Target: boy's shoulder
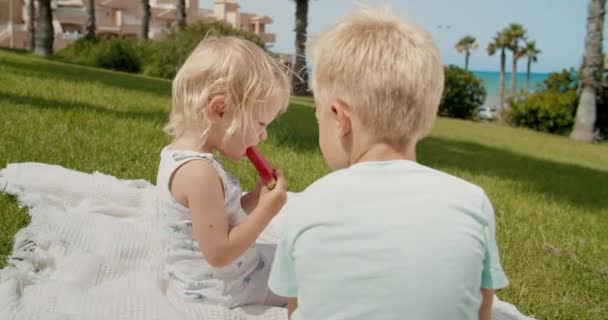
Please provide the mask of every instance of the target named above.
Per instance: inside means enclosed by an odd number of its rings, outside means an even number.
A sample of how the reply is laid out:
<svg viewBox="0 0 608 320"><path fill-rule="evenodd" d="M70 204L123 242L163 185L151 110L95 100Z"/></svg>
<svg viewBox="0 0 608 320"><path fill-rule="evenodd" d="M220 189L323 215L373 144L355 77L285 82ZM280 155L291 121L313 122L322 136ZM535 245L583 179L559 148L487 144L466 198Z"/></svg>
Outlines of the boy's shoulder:
<svg viewBox="0 0 608 320"><path fill-rule="evenodd" d="M444 187L447 188L451 187L462 191L485 195L485 191L479 186L471 182L464 179L443 171L425 166L423 165L419 165L428 171L428 176L433 178L435 181L440 182L445 184Z"/></svg>
<svg viewBox="0 0 608 320"><path fill-rule="evenodd" d="M478 208L489 201L484 190L480 187L459 177L413 162L406 162L395 165L380 165L368 164L358 165L332 172L314 182L302 192L291 197L287 205L293 222L305 223L327 219L327 213L332 212L347 205L354 205L358 203L369 203L375 201L384 201L393 197L402 198L404 194L415 195L417 199L427 198L447 204L462 205L471 208Z"/></svg>
<svg viewBox="0 0 608 320"><path fill-rule="evenodd" d="M425 166L415 162L406 162L395 165L377 165L369 164L351 167L333 172L317 180L302 192L291 194L285 208L287 219L286 228L292 236L312 226L352 218L352 208L378 206L373 202L380 202L382 207L392 204L407 211L413 209L420 211L420 205L426 203L429 210L456 208L466 208L468 214L475 214L484 225L491 216L491 204L484 190L475 184L445 172ZM344 212L345 207L348 214L337 214Z"/></svg>
<svg viewBox="0 0 608 320"><path fill-rule="evenodd" d="M332 188L343 183L343 181L348 179L352 173L351 168L339 169L341 170L334 171L318 179L312 183L304 190L305 194L325 193L328 188Z"/></svg>
<svg viewBox="0 0 608 320"><path fill-rule="evenodd" d="M421 187L437 187L444 191L452 190L480 196L485 196L485 191L479 186L462 178L453 175L443 171L426 166L416 162L405 162L400 166L390 166L357 165L344 169L333 172L313 182L305 191L307 195L322 195L349 187L366 188L375 188L379 187L373 182L384 184L403 185L418 185ZM369 182L364 184L352 185L362 181Z"/></svg>
<svg viewBox="0 0 608 320"><path fill-rule="evenodd" d="M343 186L348 185L349 176L350 176L349 168L332 172L320 178L315 181L302 191L297 193L288 193L288 201L282 210L284 213L285 219L288 223L284 227L306 224L324 216L324 212L326 208L330 207L336 198L344 194Z"/></svg>

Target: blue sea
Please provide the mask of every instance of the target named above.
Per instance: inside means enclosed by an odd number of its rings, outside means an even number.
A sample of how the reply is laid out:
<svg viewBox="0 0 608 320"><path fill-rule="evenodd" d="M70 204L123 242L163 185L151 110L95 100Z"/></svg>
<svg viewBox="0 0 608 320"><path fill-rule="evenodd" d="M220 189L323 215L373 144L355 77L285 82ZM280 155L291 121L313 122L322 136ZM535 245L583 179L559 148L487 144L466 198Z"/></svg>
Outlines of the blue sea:
<svg viewBox="0 0 608 320"><path fill-rule="evenodd" d="M486 71L473 71L473 73L483 81L487 94L485 103L489 105L496 105L499 101L499 88L500 72ZM536 90L538 85L548 78L549 73L531 73L530 78L530 91L532 92ZM526 73L517 73L517 91L525 89ZM506 73L505 80L505 99L510 94L511 73Z"/></svg>

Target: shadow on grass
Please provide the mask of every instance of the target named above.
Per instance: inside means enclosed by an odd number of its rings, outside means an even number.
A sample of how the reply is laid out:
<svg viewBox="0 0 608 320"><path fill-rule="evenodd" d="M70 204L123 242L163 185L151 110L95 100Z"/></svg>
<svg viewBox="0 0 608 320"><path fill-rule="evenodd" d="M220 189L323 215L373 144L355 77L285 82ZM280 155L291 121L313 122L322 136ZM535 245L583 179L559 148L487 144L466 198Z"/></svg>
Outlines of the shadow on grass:
<svg viewBox="0 0 608 320"><path fill-rule="evenodd" d="M107 115L122 119L139 119L158 123L165 122L168 118L168 113L161 111L147 111L143 112L137 111L123 111L107 109L102 106L76 101L66 101L30 96L17 95L0 91L0 102L5 101L9 104L19 105L21 107L25 107L39 109L63 111L69 111L73 110Z"/></svg>
<svg viewBox="0 0 608 320"><path fill-rule="evenodd" d="M558 201L591 209L608 209L608 189L604 186L608 178L608 172L588 168L580 166L549 161L473 143L430 137L423 141L418 148L419 159L422 164L447 170L456 169L478 174L520 181L532 192L552 198ZM167 82L159 79L148 79L126 74L119 75L104 71L100 71L43 61L34 63L28 63L19 59L11 58L2 60L2 67L17 72L24 72L37 77L59 78L74 81L81 81L101 82L107 85L122 89L138 90L166 96L170 96L170 87ZM270 137L276 144L291 148L301 152L319 152L318 135L314 110L306 100L294 99L288 111L273 123L270 129ZM77 110L100 113L123 119L132 119L136 118L147 121L166 122L167 114L161 111L135 112L111 110L98 105L72 101L65 101L18 95L0 92L0 99L26 107L42 109Z"/></svg>
<svg viewBox="0 0 608 320"><path fill-rule="evenodd" d="M576 206L580 206L591 209L608 209L608 190L605 186L608 179L608 172L575 165L553 162L473 143L429 137L418 146L418 160L427 166L447 169L454 168L474 173L522 182L531 192Z"/></svg>
<svg viewBox="0 0 608 320"><path fill-rule="evenodd" d="M300 152L312 152L319 151L318 140L318 131L313 108L308 105L292 101L286 113L282 115L273 122L269 129L270 140L275 144L294 149Z"/></svg>
<svg viewBox="0 0 608 320"><path fill-rule="evenodd" d="M13 48L0 48L0 52L5 51L13 54L26 55L30 54L31 52L25 49Z"/></svg>
<svg viewBox="0 0 608 320"><path fill-rule="evenodd" d="M490 176L495 176L501 179L520 181L529 191L539 195L551 198L559 202L591 209L608 209L608 189L606 185L608 178L608 172L571 164L558 163L479 144L433 137L429 137L420 143L418 147L418 159L422 164L448 171L452 169L465 171L475 174ZM272 141L277 144L294 149L301 152L319 152L318 141L318 133L313 108L299 103L292 103L287 113L283 115L273 123L270 132Z"/></svg>
<svg viewBox="0 0 608 320"><path fill-rule="evenodd" d="M118 74L114 72L101 69L97 70L86 67L43 60L33 60L29 64L24 56L23 60L10 57L7 59L2 59L1 66L7 69L12 73L21 74L27 76L33 76L44 79L47 78L65 80L69 81L99 83L120 89L135 90L167 97L171 95L171 85L166 80L142 77L134 74L122 73Z"/></svg>

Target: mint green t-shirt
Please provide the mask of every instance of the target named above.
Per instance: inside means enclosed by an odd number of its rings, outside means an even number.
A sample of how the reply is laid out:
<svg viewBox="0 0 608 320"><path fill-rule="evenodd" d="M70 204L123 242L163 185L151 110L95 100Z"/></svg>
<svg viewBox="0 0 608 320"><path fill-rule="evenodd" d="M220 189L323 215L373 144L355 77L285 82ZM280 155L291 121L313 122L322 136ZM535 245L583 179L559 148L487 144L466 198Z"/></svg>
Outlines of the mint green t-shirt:
<svg viewBox="0 0 608 320"><path fill-rule="evenodd" d="M490 202L482 189L468 182L410 161L388 161L359 163L321 178L288 203L285 209L284 234L278 246L269 280L271 290L281 296L298 297L299 305L293 316L293 320L346 319L426 319L476 319L481 301L480 288L500 289L509 284L501 266L495 239L494 213Z"/></svg>

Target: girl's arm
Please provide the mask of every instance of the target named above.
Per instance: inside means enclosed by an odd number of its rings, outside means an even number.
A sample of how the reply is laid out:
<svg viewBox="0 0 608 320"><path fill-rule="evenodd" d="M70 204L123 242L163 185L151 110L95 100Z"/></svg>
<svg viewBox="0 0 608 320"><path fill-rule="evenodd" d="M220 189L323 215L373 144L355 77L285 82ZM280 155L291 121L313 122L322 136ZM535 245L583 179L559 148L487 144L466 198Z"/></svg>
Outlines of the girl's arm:
<svg viewBox="0 0 608 320"><path fill-rule="evenodd" d="M495 291L491 289L483 289L482 287L481 291L482 295L482 301L479 312L479 319L482 320L491 320L491 315L493 298L494 298Z"/></svg>
<svg viewBox="0 0 608 320"><path fill-rule="evenodd" d="M223 188L217 171L207 161L192 161L187 163L175 173L172 184L172 192L183 191L186 197L187 207L191 209L193 233L206 260L212 267L221 267L229 264L245 252L255 241L274 216L275 216L286 201L285 183L283 178L277 179L277 186L272 190L262 189L258 205L251 212L245 221L232 229L229 228L225 213Z"/></svg>
<svg viewBox="0 0 608 320"><path fill-rule="evenodd" d="M298 305L298 301L297 297L295 298L288 298L288 302L287 306L288 312L288 319L291 320L291 317L294 311L297 309Z"/></svg>
<svg viewBox="0 0 608 320"><path fill-rule="evenodd" d="M250 214L257 205L260 195L261 190L263 185L263 181L258 181L255 187L252 191L247 193L241 197L241 206L246 213Z"/></svg>

